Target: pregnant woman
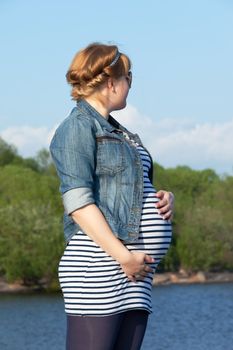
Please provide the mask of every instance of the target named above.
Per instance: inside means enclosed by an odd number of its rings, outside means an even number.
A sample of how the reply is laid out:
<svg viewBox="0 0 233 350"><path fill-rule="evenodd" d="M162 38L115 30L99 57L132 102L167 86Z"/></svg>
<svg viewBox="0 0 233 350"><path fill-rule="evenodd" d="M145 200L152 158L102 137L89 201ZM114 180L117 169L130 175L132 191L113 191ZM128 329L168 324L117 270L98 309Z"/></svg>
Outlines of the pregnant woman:
<svg viewBox="0 0 233 350"><path fill-rule="evenodd" d="M72 86L72 97L78 103L71 113L58 127L51 142L50 149L60 180L60 189L65 210L64 217L64 231L67 245L59 265L59 278L64 298L65 308L67 315L67 327L66 350L140 350L149 316L152 311L151 294L153 275L159 262L167 252L171 239L171 221L173 206L173 194L162 190L157 193L152 184L153 163L149 153L143 145L138 135L130 132L116 121L110 114L113 110L119 110L125 107L127 97L132 81L131 64L129 58L118 50L117 46L93 43L76 54L66 75L68 83Z"/></svg>

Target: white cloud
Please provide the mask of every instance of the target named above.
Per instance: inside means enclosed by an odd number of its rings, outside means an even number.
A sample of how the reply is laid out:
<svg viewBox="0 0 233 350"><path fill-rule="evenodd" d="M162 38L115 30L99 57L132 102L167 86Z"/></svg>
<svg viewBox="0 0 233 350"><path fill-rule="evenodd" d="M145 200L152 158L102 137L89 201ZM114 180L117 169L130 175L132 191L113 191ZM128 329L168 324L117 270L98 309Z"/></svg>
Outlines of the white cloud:
<svg viewBox="0 0 233 350"><path fill-rule="evenodd" d="M178 165L187 165L195 169L202 169L211 168L215 170L219 173L226 173L233 174L233 119L227 122L217 123L206 122L201 124L196 124L193 120L183 119L175 119L167 118L157 121L141 114L133 107L129 105L126 109L114 114L122 124L134 132L139 133L144 144L150 151L155 161L166 167L174 167Z"/></svg>
<svg viewBox="0 0 233 350"><path fill-rule="evenodd" d="M202 169L211 168L220 173L226 172L233 175L233 118L231 121L219 123L212 123L208 122L200 124L195 123L193 120L184 119L173 119L167 118L157 121L142 114L133 106L129 105L122 111L114 112L113 115L125 126L130 130L139 134L143 142L152 154L154 160L165 167L174 167L178 165L187 165L195 169ZM28 126L8 128L0 132L0 136L8 142L14 144L17 148L20 154L27 157L36 155L34 154L43 147L47 148L57 126L56 124L52 129L45 127L36 128Z"/></svg>
<svg viewBox="0 0 233 350"><path fill-rule="evenodd" d="M51 139L57 126L53 127L51 130L46 127L39 127L39 128L28 126L21 126L19 127L10 127L0 132L0 136L8 143L16 146L19 153L20 154L26 157L34 156L40 148L48 148Z"/></svg>

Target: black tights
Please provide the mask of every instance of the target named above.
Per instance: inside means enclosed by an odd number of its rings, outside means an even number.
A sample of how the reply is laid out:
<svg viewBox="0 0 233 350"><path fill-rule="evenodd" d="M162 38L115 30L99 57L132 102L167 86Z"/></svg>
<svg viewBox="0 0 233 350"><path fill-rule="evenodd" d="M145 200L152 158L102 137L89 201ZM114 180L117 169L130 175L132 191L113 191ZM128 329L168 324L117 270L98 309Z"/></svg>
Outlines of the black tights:
<svg viewBox="0 0 233 350"><path fill-rule="evenodd" d="M139 350L141 346L145 332L148 318L148 312L141 310L131 310L129 311L109 316L100 316L96 317L90 316L75 316L67 315L67 331L66 350Z"/></svg>

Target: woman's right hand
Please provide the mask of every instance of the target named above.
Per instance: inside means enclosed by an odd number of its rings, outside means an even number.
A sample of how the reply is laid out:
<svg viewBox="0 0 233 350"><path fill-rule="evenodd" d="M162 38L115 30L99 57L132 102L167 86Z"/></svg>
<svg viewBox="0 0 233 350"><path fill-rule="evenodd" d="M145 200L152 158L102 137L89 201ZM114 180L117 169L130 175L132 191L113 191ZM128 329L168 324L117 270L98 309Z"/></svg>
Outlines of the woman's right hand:
<svg viewBox="0 0 233 350"><path fill-rule="evenodd" d="M129 279L130 280L134 282L138 279L142 279L147 276L147 274L155 271L151 267L146 264L149 263L154 263L155 261L152 257L142 252L139 252L131 251L128 260L125 262L120 264L122 269Z"/></svg>

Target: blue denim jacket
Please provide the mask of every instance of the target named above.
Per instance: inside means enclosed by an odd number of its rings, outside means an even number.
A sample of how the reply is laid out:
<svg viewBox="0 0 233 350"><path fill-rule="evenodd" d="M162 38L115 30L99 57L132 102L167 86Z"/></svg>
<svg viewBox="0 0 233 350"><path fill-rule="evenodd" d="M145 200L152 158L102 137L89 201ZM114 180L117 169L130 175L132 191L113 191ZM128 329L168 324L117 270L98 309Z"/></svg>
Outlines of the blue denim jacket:
<svg viewBox="0 0 233 350"><path fill-rule="evenodd" d="M70 214L74 211L88 204L95 203L104 215L114 234L120 239L126 242L132 242L138 237L142 206L143 190L143 169L139 153L133 145L121 134L125 130L137 143L142 144L137 134L132 134L111 116L107 120L102 116L85 100L81 100L56 130L50 145L50 150L60 181L60 189L65 210L64 217L64 234L67 242L81 228L73 220ZM150 176L152 181L152 166Z"/></svg>

